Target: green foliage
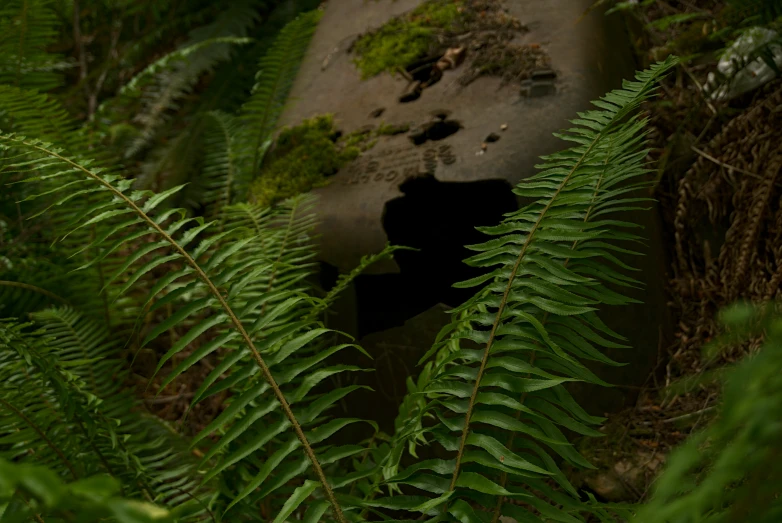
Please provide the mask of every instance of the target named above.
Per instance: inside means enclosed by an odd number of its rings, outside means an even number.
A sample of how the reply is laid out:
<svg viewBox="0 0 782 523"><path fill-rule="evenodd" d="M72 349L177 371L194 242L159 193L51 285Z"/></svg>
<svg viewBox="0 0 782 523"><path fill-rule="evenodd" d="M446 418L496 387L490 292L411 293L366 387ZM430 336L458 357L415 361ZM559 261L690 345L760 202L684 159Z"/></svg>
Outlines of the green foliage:
<svg viewBox="0 0 782 523"><path fill-rule="evenodd" d="M743 25L758 24L768 24L782 17L782 4L775 0L728 0L729 13L734 22L743 23Z"/></svg>
<svg viewBox="0 0 782 523"><path fill-rule="evenodd" d="M237 146L241 161L241 177L237 188L238 194L246 199L248 183L256 177L265 153L270 144L276 123L284 108L287 97L321 15L322 11L312 11L299 17L285 26L269 50L260 61L255 85L249 100L243 106L239 116L242 127L237 136ZM302 191L292 192L278 194L281 199Z"/></svg>
<svg viewBox="0 0 782 523"><path fill-rule="evenodd" d="M124 385L127 375L116 341L111 341L103 326L83 317L69 308L43 310L33 315L39 330L32 330L30 324L0 323L0 396L2 427L0 457L25 461L35 455L35 463L42 464L72 480L78 480L97 474L109 474L120 482L123 495L142 495L163 505L175 506L196 500L202 490L195 476L196 461L189 456L184 442L155 418L141 414Z"/></svg>
<svg viewBox="0 0 782 523"><path fill-rule="evenodd" d="M692 437L671 455L666 470L656 483L652 499L638 514L634 521L646 523L665 522L687 523L696 521L714 523L731 521L774 522L782 519L782 475L778 465L782 449L782 424L779 420L779 413L782 408L782 377L778 371L782 366L782 320L772 304L763 310L746 304L736 304L722 315L728 333L704 349L706 353L729 346L750 336L766 336L759 353L746 359L724 373L724 391L718 415L709 427Z"/></svg>
<svg viewBox="0 0 782 523"><path fill-rule="evenodd" d="M0 83L18 87L42 90L48 90L60 85L62 78L60 71L70 66L59 57L45 51L56 39L58 27L57 14L53 8L54 0L5 0L0 8L0 79Z"/></svg>
<svg viewBox="0 0 782 523"><path fill-rule="evenodd" d="M631 231L634 225L613 217L618 210L640 210L641 201L634 192L645 185L644 121L629 117L653 94L656 81L677 63L671 59L637 75L634 81L594 102L599 110L582 113L569 130L558 136L577 145L544 158L543 172L519 183L514 192L534 202L509 216L498 226L481 228L494 239L469 247L478 253L466 262L489 270L488 274L457 285L480 288L473 298L454 310L454 321L443 329L424 360L427 364L412 391L419 398L400 413L401 437L386 466L389 484L413 487L423 494L400 503L396 497L373 501L372 506L398 508L433 516L440 512L460 521L498 521L500 515L531 522L536 514L559 521L576 521L583 504L550 453L576 467L591 467L565 438L563 429L594 437L600 434L591 426L603 421L586 413L570 395L563 384L576 381L606 385L583 365L584 360L617 365L602 354L599 347L622 347L620 337L603 324L595 312L598 304L621 305L634 301L606 288L608 283L620 288L637 286L637 282L615 270L628 267L615 254L633 252L620 244L639 240ZM449 458L421 461L397 472L401 451L434 441L448 453ZM475 503L492 513L474 511ZM523 501L525 506L509 503L508 499Z"/></svg>
<svg viewBox="0 0 782 523"><path fill-rule="evenodd" d="M139 91L137 83L130 83L130 92L140 92L142 109L134 118L134 122L141 128L139 138L134 141L125 153L127 157L132 157L148 145L166 119L167 112L176 107L178 100L190 92L202 76L215 68L219 63L230 59L233 45L237 43L248 43L246 36L249 30L258 20L258 0L240 0L231 3L229 8L224 11L210 24L193 30L188 41L171 54L173 58L165 57L153 64L150 69L141 73L141 78L151 77L151 81L145 80L146 88Z"/></svg>
<svg viewBox="0 0 782 523"><path fill-rule="evenodd" d="M172 523L188 513L182 509L168 510L150 503L125 499L121 494L121 486L116 479L108 475L98 475L67 483L51 470L39 465L16 464L0 459L0 513L4 520L21 521L34 518L38 521L49 521L54 520L87 522L112 521L119 523ZM72 515L76 515L77 519L72 519Z"/></svg>
<svg viewBox="0 0 782 523"><path fill-rule="evenodd" d="M354 145L345 145L337 144L332 115L321 115L305 121L294 127L284 129L277 138L274 149L250 190L252 200L261 205L268 205L300 193L306 192L326 182L326 177L336 173L338 169L358 156L361 151Z"/></svg>
<svg viewBox="0 0 782 523"><path fill-rule="evenodd" d="M455 310L453 322L442 332L405 399L392 437L376 433L367 444L337 442L335 434L363 420L336 416L336 405L359 386L337 387L330 380L366 370L348 361L357 348L343 334L326 329L322 320L337 295L368 265L394 252L395 246L366 259L322 298L310 284L315 267L313 198L305 195L279 200L312 187L389 129L337 139L331 116L318 117L281 132L272 154L261 163L297 67L319 15L310 13L287 26L266 58L251 99L237 116L217 111L196 111L178 136L149 163L150 177L170 167L169 182L176 179L180 156L200 146L181 176L195 182L154 192L137 190L132 170L94 155L103 122L113 112L98 112L97 122L80 132L51 97L10 87L1 87L0 175L13 186L25 224L12 221L14 206L1 208L12 242L25 234L34 239L8 251L11 264L30 256L36 262L10 273L0 298L25 296L23 306L9 312L27 315L34 323L0 322L0 457L16 463L0 463L0 491L11 509L46 513L64 510L125 521L117 495L157 502L160 518L180 517L167 510L187 510L189 518L240 521L363 521L370 513L391 521L400 510L445 521L490 521L487 510L525 520L580 521L582 512L608 514L606 506L581 504L552 456L578 466L589 466L565 439L564 429L597 436L591 425L600 421L584 413L562 385L573 380L602 384L580 360L606 361L598 347L621 345L593 312L599 304L620 305L630 301L605 285L634 286L615 253L632 254L620 243L638 240L626 222L613 219L612 212L636 208L642 201L633 196L644 173L643 122L633 115L673 61L662 63L595 104L602 110L582 114L562 137L576 146L546 158L541 175L520 184L516 191L534 202L486 232L494 236L468 262L491 272L462 286L481 286L474 298ZM221 411L187 444L143 409L127 391L127 355L143 350L159 354L155 372L161 392L199 365L210 370L194 392L190 408L221 395ZM423 24L451 24L454 4L428 2L410 15ZM417 447L438 443L449 457L423 461L415 458ZM139 83L191 66L175 56ZM243 203L243 186L262 165L262 174L253 189L261 203ZM195 63L199 52L227 42L222 40L184 51ZM32 489L30 482L42 477L54 495ZM176 198L193 208L203 207L204 218L177 207ZM154 121L156 108L141 113L153 116L147 129L163 129L167 124ZM119 481L93 492L104 473ZM147 506L135 520L154 520L156 512ZM509 497L523 497L527 508L505 502ZM171 90L158 101L179 99Z"/></svg>
<svg viewBox="0 0 782 523"><path fill-rule="evenodd" d="M407 14L393 19L376 30L361 36L353 45L353 50L357 56L355 63L361 72L362 78L367 79L386 71L393 73L425 57L437 40L437 32L451 27L461 19L462 2L449 0L428 0Z"/></svg>

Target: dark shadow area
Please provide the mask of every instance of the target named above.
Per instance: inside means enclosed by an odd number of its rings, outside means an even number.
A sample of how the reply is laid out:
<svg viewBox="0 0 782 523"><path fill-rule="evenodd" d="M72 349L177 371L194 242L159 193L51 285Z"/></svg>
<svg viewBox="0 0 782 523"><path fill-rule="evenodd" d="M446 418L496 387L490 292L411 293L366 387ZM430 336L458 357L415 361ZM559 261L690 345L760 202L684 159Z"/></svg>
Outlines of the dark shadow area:
<svg viewBox="0 0 782 523"><path fill-rule="evenodd" d="M473 254L463 246L485 241L489 238L474 229L478 226L499 224L504 214L517 209L517 202L509 183L503 180L491 180L463 183L440 182L431 175L406 181L400 188L404 196L387 202L383 218L383 225L391 244L414 247L419 251L401 251L396 253L395 260L400 268L400 274L374 275L362 275L355 282L357 296L359 336L401 325L407 320L439 303L455 307L470 297L476 289L453 289L453 284L482 274L481 270L465 265L462 260Z"/></svg>
<svg viewBox="0 0 782 523"><path fill-rule="evenodd" d="M428 141L437 141L442 140L458 132L462 127L461 123L456 120L447 120L443 119L427 123L409 135L409 138L414 145L421 145Z"/></svg>

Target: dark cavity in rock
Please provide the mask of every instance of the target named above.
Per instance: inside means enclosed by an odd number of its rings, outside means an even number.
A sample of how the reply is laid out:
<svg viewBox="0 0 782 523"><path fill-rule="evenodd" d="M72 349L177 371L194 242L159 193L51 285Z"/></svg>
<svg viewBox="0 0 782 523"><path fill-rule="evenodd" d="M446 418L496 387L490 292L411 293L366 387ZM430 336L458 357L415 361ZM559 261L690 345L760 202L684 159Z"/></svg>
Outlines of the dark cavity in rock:
<svg viewBox="0 0 782 523"><path fill-rule="evenodd" d="M429 141L437 141L442 140L458 132L462 127L461 123L457 120L438 120L421 125L412 131L408 136L414 145L421 145Z"/></svg>
<svg viewBox="0 0 782 523"><path fill-rule="evenodd" d="M384 208L383 227L391 244L415 247L418 251L398 251L394 258L400 269L400 274L362 275L356 279L356 289L359 336L401 325L409 319L439 303L456 307L474 294L475 289L453 289L452 284L481 275L482 269L468 266L461 261L472 254L463 246L487 241L488 237L474 229L478 226L497 224L505 213L517 210L517 201L508 182L504 180L487 180L464 183L440 182L432 176L423 176L406 181L399 188L405 195L389 201Z"/></svg>

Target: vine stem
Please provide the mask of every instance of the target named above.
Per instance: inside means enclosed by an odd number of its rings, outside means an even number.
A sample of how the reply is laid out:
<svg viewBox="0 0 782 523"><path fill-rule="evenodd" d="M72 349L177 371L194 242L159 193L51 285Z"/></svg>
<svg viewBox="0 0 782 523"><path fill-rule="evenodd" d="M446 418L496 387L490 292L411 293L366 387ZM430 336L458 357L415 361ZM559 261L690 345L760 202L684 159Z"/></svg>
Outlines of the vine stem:
<svg viewBox="0 0 782 523"><path fill-rule="evenodd" d="M544 218L554 202L588 155L598 142L600 135L598 135L590 145L557 188L555 192L539 215L535 223L530 231L511 272L494 320L488 341L486 345L479 370L477 374L465 417L465 420L453 474L449 488L449 492L454 490L458 479L462 460L469 432L471 416L474 409L480 384L488 362L490 351L496 336L512 286L523 259L534 237Z"/></svg>
<svg viewBox="0 0 782 523"><path fill-rule="evenodd" d="M250 350L252 355L270 386L284 413L290 422L308 457L330 503L335 517L339 523L348 523L320 464L309 442L284 395L252 340L239 319L222 294L196 261L192 258L188 252L182 247L153 220L122 192L96 174L77 163L50 150L24 140L18 140L10 139L34 149L42 153L56 158L84 173L90 178L107 188L117 197L126 203L136 214L169 243L174 250L180 254L188 265L195 271L199 278L208 288L211 294L216 298L234 326L241 336Z"/></svg>

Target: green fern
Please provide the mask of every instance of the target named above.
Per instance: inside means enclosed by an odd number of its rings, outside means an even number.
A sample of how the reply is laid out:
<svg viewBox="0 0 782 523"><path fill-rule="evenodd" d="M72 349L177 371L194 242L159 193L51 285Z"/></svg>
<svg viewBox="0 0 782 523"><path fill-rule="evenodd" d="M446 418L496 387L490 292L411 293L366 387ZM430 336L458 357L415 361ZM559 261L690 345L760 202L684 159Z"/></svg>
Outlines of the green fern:
<svg viewBox="0 0 782 523"><path fill-rule="evenodd" d="M74 480L100 473L109 474L119 480L124 494L146 497L163 505L175 506L193 503L204 506L203 492L195 475L196 460L188 455L186 447L180 438L154 418L139 411L132 397L124 388L127 372L118 356L117 342L110 342L103 327L66 308L47 310L33 315L43 331L30 332L26 325L0 324L2 395L0 411L3 421L2 456L19 460L34 456L36 463L45 465Z"/></svg>
<svg viewBox="0 0 782 523"><path fill-rule="evenodd" d="M239 116L241 127L237 136L237 152L239 156L239 163L242 167L237 180L237 194L240 199L246 198L250 182L257 176L263 157L271 142L276 123L284 108L286 100L317 24L323 13L317 10L302 15L285 26L281 31L274 44L260 61L255 85L250 98L243 106Z"/></svg>
<svg viewBox="0 0 782 523"><path fill-rule="evenodd" d="M60 85L62 79L60 71L70 66L56 55L48 54L45 49L56 40L58 20L53 8L53 0L5 0L0 8L0 83L22 88L28 88L43 91L50 90Z"/></svg>
<svg viewBox="0 0 782 523"><path fill-rule="evenodd" d="M481 229L496 238L470 248L479 252L466 263L491 270L488 274L458 285L462 287L482 287L473 298L454 310L454 321L444 329L424 360L428 361L413 393L427 398L410 406L397 446L408 444L412 450L424 438L435 441L453 457L418 462L388 479L389 484L415 488L422 496L387 498L366 503L369 508L386 507L433 515L443 512L445 521L498 521L501 515L521 521L535 521L533 514L559 521L579 521L577 512L583 508L578 495L549 453L557 455L566 463L579 467L591 467L564 437L563 428L593 437L601 434L589 426L602 420L586 413L569 394L563 384L576 381L605 385L580 360L615 364L596 347L620 347L619 338L594 314L600 304L620 305L634 301L608 289L605 285L635 286L638 282L621 274L613 267L628 268L613 253L632 253L617 243L639 240L631 231L633 224L611 218L612 212L638 208L641 201L632 193L643 185L645 151L642 147L644 122L632 116L653 92L656 81L676 64L672 58L637 75L635 81L593 103L600 109L580 114L573 128L557 136L577 146L544 158L543 172L520 183L514 192L533 202L507 217L500 225ZM397 464L389 460L384 468L393 473Z"/></svg>
<svg viewBox="0 0 782 523"><path fill-rule="evenodd" d="M194 182L196 188L193 192L198 195L198 203L205 207L205 215L224 220L224 215L221 211L230 205L234 199L239 168L237 164L237 157L235 139L238 124L235 117L221 112L217 111L208 113L213 125L207 130L204 139L204 159L201 174Z"/></svg>
<svg viewBox="0 0 782 523"><path fill-rule="evenodd" d="M240 342L241 350L227 352L217 367L231 376L210 389L211 383L205 383L197 394L198 398L209 395L214 389L241 382L242 391L225 411L197 437L198 442L218 430L230 430L221 441L223 446L240 435L251 438L232 460L237 461L260 449L274 437L292 431L244 490L236 495L229 508L260 488L263 495L270 494L289 481L305 473L309 464L338 522L347 521L315 453L321 449L327 463L341 459L341 452L318 446L336 431L359 420L331 420L324 423L320 413L354 388L334 391L317 398L307 393L329 374L359 369L349 366L322 367L326 358L351 346L339 345L306 357L288 359L293 354L328 332L306 320L288 321L281 327L268 327L273 320L296 310L307 297L292 295L262 316L257 313L272 296L265 295L239 303L247 286L268 269L252 257L239 255L239 250L255 241L254 236L220 245L220 240L230 232L207 237L194 249L188 249L212 225L200 219L184 218L173 208L153 217L152 212L181 187L158 194L131 190L131 182L90 168L89 162L80 162L63 156L61 150L44 143L5 133L0 138L0 150L21 151L6 169L24 174L27 182L41 181L44 176L35 167L46 167L45 178L59 180L72 191L91 190L102 197L83 210L80 226L116 219L107 234L91 242L86 248L100 248L106 255L146 235L151 237L144 247L131 250L122 267L107 278L108 284L121 276L119 294L129 291L145 275L164 264L178 264L181 268L171 270L156 282L147 301L153 310L169 304L179 306L173 314L148 332L141 346L147 345L171 328L211 311L210 315L194 323L169 351L172 355L199 338L205 342L187 361L193 362L235 340ZM295 452L301 457L269 475L278 463ZM265 429L244 433L256 421ZM236 418L249 408L248 418ZM233 462L222 461L221 469L228 467ZM264 398L264 392L270 392L274 398ZM287 398L281 387L290 388ZM218 452L218 448L209 454L210 459Z"/></svg>
<svg viewBox="0 0 782 523"><path fill-rule="evenodd" d="M170 511L147 502L127 499L121 495L121 486L116 479L108 475L97 475L71 482L65 482L53 471L45 466L13 463L0 458L0 512L5 521L42 521L67 520L72 514L77 514L80 521L105 521L109 519L118 523L173 523L188 515L184 507Z"/></svg>
<svg viewBox="0 0 782 523"><path fill-rule="evenodd" d="M166 112L176 108L177 101L192 90L199 78L222 62L230 59L233 43L247 43L245 38L249 29L258 19L258 0L241 0L230 4L229 8L220 13L212 23L192 31L189 40L169 58L164 58L154 64L142 77L154 74L152 82L144 82L146 86L141 95L142 109L134 118L134 122L140 129L139 136L131 143L126 152L126 157L133 157L146 148L161 126L166 120ZM131 84L131 92L136 85Z"/></svg>

